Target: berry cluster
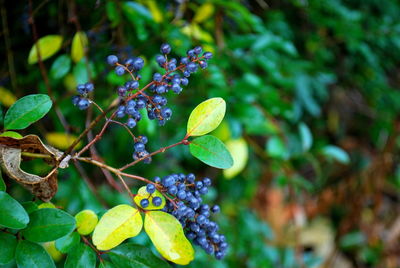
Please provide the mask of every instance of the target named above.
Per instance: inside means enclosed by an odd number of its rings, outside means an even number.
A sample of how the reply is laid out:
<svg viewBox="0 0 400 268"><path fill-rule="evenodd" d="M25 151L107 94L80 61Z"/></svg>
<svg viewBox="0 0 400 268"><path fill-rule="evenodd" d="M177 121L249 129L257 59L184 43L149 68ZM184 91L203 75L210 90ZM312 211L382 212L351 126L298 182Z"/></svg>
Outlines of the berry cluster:
<svg viewBox="0 0 400 268"><path fill-rule="evenodd" d="M148 152L145 147L145 145L148 141L148 140L146 136L141 136L135 139L134 150L133 159L135 160L146 157L149 153ZM143 162L147 164L151 163L151 157L147 157L148 158L143 159Z"/></svg>
<svg viewBox="0 0 400 268"><path fill-rule="evenodd" d="M211 207L207 204L203 204L203 200L201 196L208 192L208 187L211 186L211 178L206 178L197 181L194 174L172 174L161 178L155 177L156 188L153 184L148 184L146 187L147 192L151 194L157 189L171 197L173 202L168 201L163 211L171 214L179 220L183 227L188 238L201 247L209 254L214 254L217 259L222 259L225 255L228 247L225 236L218 233L219 228L217 224L209 219L212 213L217 213L221 210L217 204ZM153 205L157 206L161 205L161 198L154 197L152 201ZM149 200L143 199L140 206L145 207L149 205Z"/></svg>
<svg viewBox="0 0 400 268"><path fill-rule="evenodd" d="M128 58L122 64L116 55L111 55L107 57L107 63L114 67L117 75L122 75L128 72L132 79L116 89L123 103L118 107L116 117L121 118L128 116L126 123L127 127L134 128L142 116L140 110L145 110L150 120L157 120L160 126L164 125L172 116L172 110L167 107L167 98L163 95L171 91L177 94L182 92L182 86L187 86L189 82L188 78L190 74L196 72L199 66L204 69L208 66L206 61L212 57L211 52L205 52L201 57L202 47L196 47L187 52L188 57L181 57L179 66L176 58L167 59L171 52L171 48L169 44L162 44L160 50L162 54L156 56L157 63L165 70L164 74L157 72L153 74L153 79L147 87L152 94L148 94L144 93L144 89L139 90L141 76L138 72L144 67L144 61L141 57Z"/></svg>
<svg viewBox="0 0 400 268"><path fill-rule="evenodd" d="M72 101L73 105L77 106L80 110L84 110L88 108L89 107L91 102L88 98L88 94L94 90L94 85L91 83L88 83L84 84L79 84L77 87L77 91L79 95L76 95L72 97Z"/></svg>

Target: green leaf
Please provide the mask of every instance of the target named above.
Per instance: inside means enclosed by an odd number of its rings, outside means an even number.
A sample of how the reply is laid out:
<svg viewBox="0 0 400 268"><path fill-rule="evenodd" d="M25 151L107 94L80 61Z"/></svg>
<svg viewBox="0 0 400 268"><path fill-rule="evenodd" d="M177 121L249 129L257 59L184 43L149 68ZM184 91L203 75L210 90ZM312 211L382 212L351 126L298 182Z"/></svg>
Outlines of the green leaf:
<svg viewBox="0 0 400 268"><path fill-rule="evenodd" d="M151 267L164 268L172 267L168 263L155 256L151 250L147 247L139 245L132 243L127 243L119 246L111 250L108 254L111 260L117 267L132 268L147 268Z"/></svg>
<svg viewBox="0 0 400 268"><path fill-rule="evenodd" d="M70 251L67 257L64 267L67 268L87 268L96 267L96 254L90 247L86 245L81 243Z"/></svg>
<svg viewBox="0 0 400 268"><path fill-rule="evenodd" d="M77 84L81 84L89 82L89 77L88 70L86 64L87 63L83 60L81 60L81 61L77 63L73 69L73 74ZM92 66L90 66L90 69L92 75L93 73Z"/></svg>
<svg viewBox="0 0 400 268"><path fill-rule="evenodd" d="M99 222L94 231L92 240L94 245L100 250L108 250L114 248L125 240L132 237L136 236L141 230L143 225L142 218L138 210L126 204L122 204L115 207L107 211L102 217Z"/></svg>
<svg viewBox="0 0 400 268"><path fill-rule="evenodd" d="M6 113L4 123L5 129L23 129L27 127L31 124L40 119L45 115L46 115L52 106L52 102L49 96L42 94L34 94L32 95L28 95L18 100L14 103Z"/></svg>
<svg viewBox="0 0 400 268"><path fill-rule="evenodd" d="M12 131L6 131L2 133L1 132L0 137L10 137L18 139L22 138L24 137L20 134L16 132Z"/></svg>
<svg viewBox="0 0 400 268"><path fill-rule="evenodd" d="M152 194L151 195L147 192L146 187L147 186L144 186L140 188L134 198L136 205L146 210L158 210L163 209L166 203L165 197L157 190ZM163 200L162 201L161 205L157 207L152 204L152 201L154 197L159 197ZM145 208L143 208L140 204L141 200L145 198L149 200L150 204Z"/></svg>
<svg viewBox="0 0 400 268"><path fill-rule="evenodd" d="M200 23L207 20L209 18L213 15L214 11L214 6L212 3L208 3L208 2L196 9L196 13L192 21L196 23Z"/></svg>
<svg viewBox="0 0 400 268"><path fill-rule="evenodd" d="M302 146L304 151L308 151L311 147L313 142L313 137L311 132L307 125L303 123L300 123L299 126L299 130L302 143Z"/></svg>
<svg viewBox="0 0 400 268"><path fill-rule="evenodd" d="M211 98L199 104L190 114L187 126L187 136L199 136L204 135L216 129L221 122L225 114L226 106L225 101L221 98Z"/></svg>
<svg viewBox="0 0 400 268"><path fill-rule="evenodd" d="M270 138L267 143L267 151L268 155L274 158L285 159L287 156L287 150L285 144L280 137L276 136L274 136Z"/></svg>
<svg viewBox="0 0 400 268"><path fill-rule="evenodd" d="M165 258L170 261L180 265L186 265L192 261L194 257L194 250L191 244L184 235L181 223L173 216L167 213L160 211L149 211L146 213L144 227L152 242L160 254Z"/></svg>
<svg viewBox="0 0 400 268"><path fill-rule="evenodd" d="M11 262L14 257L17 241L15 236L7 233L0 232L0 264L6 264L10 262Z"/></svg>
<svg viewBox="0 0 400 268"><path fill-rule="evenodd" d="M69 56L64 54L57 57L57 58L53 63L50 70L50 74L52 78L56 79L60 79L62 78L70 71L71 67L71 60Z"/></svg>
<svg viewBox="0 0 400 268"><path fill-rule="evenodd" d="M71 57L74 62L78 62L83 58L85 54L85 50L87 49L88 43L88 39L85 33L85 32L80 31L82 32L77 32L74 36L72 41L71 56Z"/></svg>
<svg viewBox="0 0 400 268"><path fill-rule="evenodd" d="M43 61L55 54L61 47L63 39L63 37L59 35L47 35L47 36L40 38L36 44L32 47L29 54L28 61L29 64L33 64L37 63L39 59L37 51L38 53L37 47L39 47L39 49L42 62Z"/></svg>
<svg viewBox="0 0 400 268"><path fill-rule="evenodd" d="M9 195L5 192L0 192L0 225L8 228L17 229L22 229L26 227L29 221L29 217L27 213L20 203L14 199Z"/></svg>
<svg viewBox="0 0 400 268"><path fill-rule="evenodd" d="M65 212L59 209L51 208L43 208L32 212L30 215L31 220L27 228L22 231L23 236L28 240L35 242L43 242L52 241L62 237L72 232L76 228L75 220L72 216Z"/></svg>
<svg viewBox="0 0 400 268"><path fill-rule="evenodd" d="M102 260L99 265L98 267L101 268L116 268L114 264L108 261Z"/></svg>
<svg viewBox="0 0 400 268"><path fill-rule="evenodd" d="M56 267L53 261L50 256L43 247L35 243L25 240L20 240L17 245L16 250L15 257L18 268L54 268Z"/></svg>
<svg viewBox="0 0 400 268"><path fill-rule="evenodd" d="M189 146L191 154L203 162L211 166L218 168L224 169L232 167L233 163L233 159L231 155L225 146L223 142L222 142L217 138L211 135L207 135L205 136L199 137L191 141Z"/></svg>
<svg viewBox="0 0 400 268"><path fill-rule="evenodd" d="M76 215L75 216L77 228L78 233L82 235L87 235L91 233L95 228L98 222L98 216L91 210L84 210L82 211L81 211Z"/></svg>
<svg viewBox="0 0 400 268"><path fill-rule="evenodd" d="M130 16L136 17L140 17L147 20L151 21L154 19L153 18L149 10L144 6L138 3L132 1L122 2L122 8L127 17L132 17Z"/></svg>
<svg viewBox="0 0 400 268"><path fill-rule="evenodd" d="M6 191L6 185L3 179L1 169L0 171L0 191Z"/></svg>
<svg viewBox="0 0 400 268"><path fill-rule="evenodd" d="M339 147L332 145L328 145L323 148L322 153L324 155L328 158L334 159L335 160L339 162L344 164L348 164L350 162L350 158L347 152L342 149Z"/></svg>
<svg viewBox="0 0 400 268"><path fill-rule="evenodd" d="M25 202L21 203L21 204L24 208L28 214L29 214L38 209L38 205L34 202L32 201L29 201Z"/></svg>
<svg viewBox="0 0 400 268"><path fill-rule="evenodd" d="M67 253L77 245L80 241L80 236L77 232L73 232L61 238L60 238L55 241L55 245L58 250L63 253Z"/></svg>
<svg viewBox="0 0 400 268"><path fill-rule="evenodd" d="M234 139L226 141L226 146L231 155L233 159L233 166L223 171L225 178L229 179L234 177L242 171L245 167L247 163L248 159L248 146L246 142L243 138L238 138L240 139Z"/></svg>
<svg viewBox="0 0 400 268"><path fill-rule="evenodd" d="M117 6L115 2L107 2L106 5L106 11L108 18L111 22L111 27L115 27L116 26L120 23L121 19L121 17L118 11L118 10Z"/></svg>

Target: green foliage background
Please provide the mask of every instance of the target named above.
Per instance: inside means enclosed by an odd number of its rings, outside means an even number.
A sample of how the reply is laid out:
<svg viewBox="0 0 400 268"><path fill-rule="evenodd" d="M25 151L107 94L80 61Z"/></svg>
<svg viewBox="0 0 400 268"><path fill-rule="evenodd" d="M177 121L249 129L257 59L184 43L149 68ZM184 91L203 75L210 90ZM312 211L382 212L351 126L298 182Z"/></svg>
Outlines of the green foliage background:
<svg viewBox="0 0 400 268"><path fill-rule="evenodd" d="M400 177L398 162L400 93L399 87L400 37L400 4L394 0L349 0L225 1L221 0L194 1L33 1L33 14L39 37L52 34L62 35L64 40L60 51L44 62L52 91L73 133L78 134L84 129L85 116L69 102L76 84L93 80L95 84L95 100L105 108L115 96L115 88L122 80L109 71L104 59L109 53L124 56L139 55L145 57L147 64L141 75L146 82L157 68L153 60L162 42L169 42L178 56L194 45L201 45L215 54L208 69L191 77L189 86L181 95L168 99L175 115L163 128L148 122L140 122L139 133L148 135L150 151L180 140L185 132L187 117L197 104L210 97L223 97L227 103L225 122L216 135L225 140L239 138L245 139L249 149L249 159L244 170L232 179L225 179L221 171L207 167L189 154L188 148L179 147L155 157L151 166L141 165L129 170L146 178L180 172L212 177L216 188L209 195L209 200L221 204L222 213L216 218L231 245L230 254L220 263L197 249L195 261L189 267L317 267L328 260L338 259L333 250L325 254L317 250L320 245L330 245L349 267L395 267L400 264L398 258L398 234L389 232L386 238L379 226L391 231L398 216ZM48 93L38 64L28 65L28 54L34 42L28 1L1 1L1 41L0 85L19 98L30 93ZM59 190L52 202L71 213L90 208L97 212L126 201L126 197L117 193L108 186L102 173L88 166L87 172L98 193L93 193L73 167L59 174ZM108 164L118 167L130 161L133 145L128 134L117 126L110 129L96 148ZM48 132L65 132L53 109L50 114L23 134L35 133L44 138ZM89 38L87 57L76 64L70 60L72 38L78 30L84 31ZM31 195L7 180L11 194L19 200L29 200ZM39 163L25 167L38 173L45 172L43 165ZM320 238L317 227L319 220L327 227ZM151 245L145 235L132 241ZM308 237L318 237L317 242L306 242Z"/></svg>

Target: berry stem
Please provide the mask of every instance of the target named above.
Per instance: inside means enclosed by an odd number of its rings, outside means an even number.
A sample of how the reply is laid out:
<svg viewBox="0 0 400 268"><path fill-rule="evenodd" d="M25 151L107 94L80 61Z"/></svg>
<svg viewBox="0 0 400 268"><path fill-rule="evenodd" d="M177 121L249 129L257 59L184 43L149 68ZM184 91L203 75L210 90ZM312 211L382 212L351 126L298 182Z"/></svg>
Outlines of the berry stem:
<svg viewBox="0 0 400 268"><path fill-rule="evenodd" d="M177 146L183 144L187 143L187 141L188 140L184 139L174 144L164 147L161 148L156 151L153 152L145 156L127 164L117 170L122 171L138 163L139 162L143 161L145 159L155 155L159 153L162 153L169 149Z"/></svg>

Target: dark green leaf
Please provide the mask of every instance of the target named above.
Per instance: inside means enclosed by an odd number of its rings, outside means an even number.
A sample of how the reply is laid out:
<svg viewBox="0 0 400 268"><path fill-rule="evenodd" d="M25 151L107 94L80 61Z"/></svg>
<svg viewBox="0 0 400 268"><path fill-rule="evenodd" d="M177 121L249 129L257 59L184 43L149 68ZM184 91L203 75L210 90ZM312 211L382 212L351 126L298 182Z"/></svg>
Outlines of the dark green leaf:
<svg viewBox="0 0 400 268"><path fill-rule="evenodd" d="M99 265L98 267L101 268L116 268L119 266L117 266L112 263L108 261L102 260ZM127 267L126 265L125 267Z"/></svg>
<svg viewBox="0 0 400 268"><path fill-rule="evenodd" d="M38 205L34 202L32 201L29 201L25 202L21 203L21 204L24 208L28 214L29 214L38 209Z"/></svg>
<svg viewBox="0 0 400 268"><path fill-rule="evenodd" d="M6 113L4 123L5 129L23 129L27 127L31 124L40 119L45 115L46 115L52 106L52 102L48 95L42 94L35 94L33 95L28 95L18 100L14 103Z"/></svg>
<svg viewBox="0 0 400 268"><path fill-rule="evenodd" d="M0 232L0 264L6 264L10 262L14 257L15 250L17 243L16 237L13 235L6 233Z"/></svg>
<svg viewBox="0 0 400 268"><path fill-rule="evenodd" d="M121 20L121 17L118 11L118 10L117 6L115 2L107 2L106 5L106 11L108 18L111 22L111 26L114 27L118 25Z"/></svg>
<svg viewBox="0 0 400 268"><path fill-rule="evenodd" d="M203 162L211 166L218 168L224 169L229 168L233 165L233 161L232 157L227 149L223 143L217 138L211 135L207 135L205 136L199 137L190 142L190 150L191 154Z"/></svg>
<svg viewBox="0 0 400 268"><path fill-rule="evenodd" d="M18 242L16 250L15 257L18 268L55 268L55 265L49 254L45 250L43 247L35 243L26 240L22 240Z"/></svg>
<svg viewBox="0 0 400 268"><path fill-rule="evenodd" d="M61 238L60 238L55 241L55 245L58 250L63 253L67 253L77 245L80 241L80 236L77 232L73 232Z"/></svg>
<svg viewBox="0 0 400 268"><path fill-rule="evenodd" d="M125 12L126 16L131 17L131 16L136 17L140 17L148 20L152 20L153 18L149 10L144 6L138 3L131 1L127 1L129 2L124 2L122 5L123 11Z"/></svg>
<svg viewBox="0 0 400 268"><path fill-rule="evenodd" d="M87 268L96 267L96 255L94 251L88 246L82 243L72 249L68 255L65 264L64 268Z"/></svg>
<svg viewBox="0 0 400 268"><path fill-rule="evenodd" d="M71 60L69 56L67 55L60 55L53 63L50 70L50 74L52 78L56 79L60 79L64 77L69 71L71 67Z"/></svg>
<svg viewBox="0 0 400 268"><path fill-rule="evenodd" d="M63 211L58 209L52 208L45 208L34 211L30 214L31 220L28 226L22 233L24 237L28 240L35 242L43 242L52 241L62 237L68 234L74 230L76 226L74 217Z"/></svg>
<svg viewBox="0 0 400 268"><path fill-rule="evenodd" d="M6 191L6 185L2 177L2 173L0 169L0 191Z"/></svg>
<svg viewBox="0 0 400 268"><path fill-rule="evenodd" d="M26 227L29 221L29 217L27 213L20 203L18 202L5 192L0 192L0 225L10 228L15 229L21 229Z"/></svg>
<svg viewBox="0 0 400 268"><path fill-rule="evenodd" d="M308 151L311 147L313 142L313 137L311 132L307 125L303 123L300 123L299 126L299 130L302 143L302 146L304 151Z"/></svg>
<svg viewBox="0 0 400 268"><path fill-rule="evenodd" d="M131 267L134 268L149 268L151 267L164 268L170 267L167 262L155 256L149 248L141 245L137 245L132 243L127 243L119 246L111 250L108 254L113 263L118 267L125 268Z"/></svg>

